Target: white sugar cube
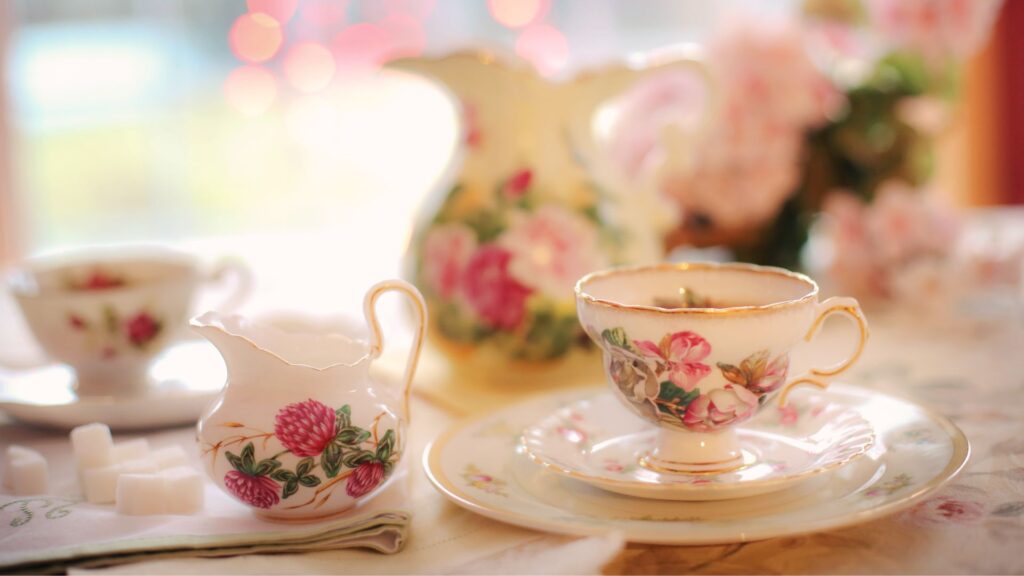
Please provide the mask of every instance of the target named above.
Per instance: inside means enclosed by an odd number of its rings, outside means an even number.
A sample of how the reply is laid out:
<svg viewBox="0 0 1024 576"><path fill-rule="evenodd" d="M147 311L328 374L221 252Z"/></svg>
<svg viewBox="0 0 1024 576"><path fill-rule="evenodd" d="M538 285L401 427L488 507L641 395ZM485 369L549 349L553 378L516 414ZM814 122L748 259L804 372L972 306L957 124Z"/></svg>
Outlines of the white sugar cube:
<svg viewBox="0 0 1024 576"><path fill-rule="evenodd" d="M5 466L5 473L3 476L2 486L7 489L13 488L11 480L12 475L11 468L11 464L17 460L27 458L42 458L42 455L37 451L18 445L10 445L6 451Z"/></svg>
<svg viewBox="0 0 1024 576"><path fill-rule="evenodd" d="M113 444L109 428L105 425L100 423L94 423L73 428L70 434L74 455L79 471L99 467L108 466L114 463L112 453Z"/></svg>
<svg viewBox="0 0 1024 576"><path fill-rule="evenodd" d="M150 455L150 449L148 441L144 438L141 438L115 444L113 446L113 458L115 462L126 462L124 461L146 458Z"/></svg>
<svg viewBox="0 0 1024 576"><path fill-rule="evenodd" d="M9 461L7 468L11 490L14 495L30 495L47 493L49 488L48 477L48 469L47 460L37 453L33 456L24 456L16 460Z"/></svg>
<svg viewBox="0 0 1024 576"><path fill-rule="evenodd" d="M118 463L110 466L92 469L84 471L83 476L84 491L86 498L90 503L99 504L107 504L116 502L117 485L119 476L123 473L124 467Z"/></svg>
<svg viewBox="0 0 1024 576"><path fill-rule="evenodd" d="M165 510L166 491L164 478L156 474L121 474L118 479L116 494L116 508L118 513L124 515L148 515L163 514Z"/></svg>
<svg viewBox="0 0 1024 576"><path fill-rule="evenodd" d="M168 469L188 464L189 458L185 450L180 445L173 445L154 450L150 453L149 458L161 469Z"/></svg>
<svg viewBox="0 0 1024 576"><path fill-rule="evenodd" d="M123 473L128 474L147 474L157 472L159 469L156 463L152 459L146 458L139 458L141 459L128 460L120 463Z"/></svg>
<svg viewBox="0 0 1024 576"><path fill-rule="evenodd" d="M165 470L160 474L164 478L166 491L165 504L165 512L171 514L194 514L202 510L204 505L204 478L196 469L186 466L180 466Z"/></svg>

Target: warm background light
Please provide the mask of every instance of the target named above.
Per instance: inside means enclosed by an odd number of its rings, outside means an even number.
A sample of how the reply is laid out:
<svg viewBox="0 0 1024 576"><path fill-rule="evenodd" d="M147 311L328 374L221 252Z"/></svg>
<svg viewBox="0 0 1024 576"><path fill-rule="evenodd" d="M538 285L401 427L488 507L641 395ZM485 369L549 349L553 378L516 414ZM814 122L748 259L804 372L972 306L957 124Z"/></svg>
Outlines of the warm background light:
<svg viewBox="0 0 1024 576"><path fill-rule="evenodd" d="M276 79L268 70L258 66L249 65L237 68L230 72L224 84L224 92L226 100L230 106L243 115L248 117L257 116L267 111L276 99L277 93Z"/></svg>
<svg viewBox="0 0 1024 576"><path fill-rule="evenodd" d="M299 91L309 93L316 92L328 86L334 76L336 68L334 58L330 50L320 44L308 42L296 44L288 49L283 61L283 68L285 76L290 84Z"/></svg>

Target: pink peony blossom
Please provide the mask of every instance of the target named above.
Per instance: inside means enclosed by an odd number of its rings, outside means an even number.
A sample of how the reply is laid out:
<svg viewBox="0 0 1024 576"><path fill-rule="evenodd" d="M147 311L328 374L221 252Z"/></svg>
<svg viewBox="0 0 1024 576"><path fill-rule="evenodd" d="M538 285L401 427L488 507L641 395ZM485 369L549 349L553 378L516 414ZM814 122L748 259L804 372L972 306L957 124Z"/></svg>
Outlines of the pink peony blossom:
<svg viewBox="0 0 1024 576"><path fill-rule="evenodd" d="M657 345L650 341L643 341L635 340L634 344L641 355L654 359L668 368L670 381L687 392L692 391L699 381L709 374L711 369L708 365L700 362L711 353L711 346L704 338L690 331L683 331L664 336Z"/></svg>
<svg viewBox="0 0 1024 576"><path fill-rule="evenodd" d="M463 288L466 298L475 312L491 327L504 330L512 330L519 326L525 314L525 304L531 290L516 280L510 273L509 269L512 253L500 246L486 245L477 250L468 263L463 277Z"/></svg>
<svg viewBox="0 0 1024 576"><path fill-rule="evenodd" d="M760 225L773 218L799 182L804 131L825 122L842 104L842 96L812 62L805 50L803 33L794 23L766 21L735 17L709 44L707 62L713 83L713 98L700 97L692 79L684 82L685 71L672 76L658 75L628 94L611 137L613 155L629 177L636 176L639 169L655 175L658 189L677 203L685 220L707 222L715 228L731 230ZM694 130L692 121L673 121L685 112L672 110L702 108L708 99L717 104L709 126L701 131ZM682 127L684 146L675 145L679 155L661 139L666 123Z"/></svg>
<svg viewBox="0 0 1024 576"><path fill-rule="evenodd" d="M1002 4L1002 0L867 0L872 27L891 48L919 53L935 64L940 64L948 58L964 59L980 49L987 41Z"/></svg>
<svg viewBox="0 0 1024 576"><path fill-rule="evenodd" d="M594 224L582 216L564 207L553 204L545 204L532 213L515 212L511 215L509 227L497 242L512 254L508 272L520 283L555 299L571 300L576 280L594 270L606 267L607 261L599 245L598 233Z"/></svg>
<svg viewBox="0 0 1024 576"><path fill-rule="evenodd" d="M741 386L727 384L724 388L713 390L707 394L703 394L689 404L683 419L683 423L687 429L697 432L709 432L739 422L743 421L752 416L758 405L758 397Z"/></svg>
<svg viewBox="0 0 1024 576"><path fill-rule="evenodd" d="M450 223L431 228L424 239L422 257L422 271L425 284L441 298L448 299L458 295L466 265L477 246L476 234L469 227L459 223Z"/></svg>
<svg viewBox="0 0 1024 576"><path fill-rule="evenodd" d="M934 276L943 274L943 266L933 265L947 262L951 257L960 233L959 223L952 212L933 202L927 190L915 190L904 184L891 180L880 187L873 204L867 206L850 194L834 193L825 200L825 212L832 218L827 233L832 241L833 257L830 272L845 290L857 295L888 298L897 295L904 276L911 274L919 275L924 271ZM916 278L914 285L929 284L924 279Z"/></svg>
<svg viewBox="0 0 1024 576"><path fill-rule="evenodd" d="M376 461L362 463L354 470L346 483L346 493L353 498L358 498L367 494L379 485L383 479L384 475L384 464Z"/></svg>
<svg viewBox="0 0 1024 576"><path fill-rule="evenodd" d="M257 508L268 509L278 504L280 500L278 492L279 487L272 479L266 476L254 476L235 470L231 470L224 476L224 484L229 492L244 502Z"/></svg>
<svg viewBox="0 0 1024 576"><path fill-rule="evenodd" d="M130 318L125 322L124 327L125 334L130 343L134 346L139 347L143 347L155 338L160 332L162 327L160 323L147 313L141 312Z"/></svg>
<svg viewBox="0 0 1024 576"><path fill-rule="evenodd" d="M276 416L274 434L281 443L296 456L303 457L318 456L335 437L336 432L335 411L321 402L310 399L303 402L290 404L281 409Z"/></svg>

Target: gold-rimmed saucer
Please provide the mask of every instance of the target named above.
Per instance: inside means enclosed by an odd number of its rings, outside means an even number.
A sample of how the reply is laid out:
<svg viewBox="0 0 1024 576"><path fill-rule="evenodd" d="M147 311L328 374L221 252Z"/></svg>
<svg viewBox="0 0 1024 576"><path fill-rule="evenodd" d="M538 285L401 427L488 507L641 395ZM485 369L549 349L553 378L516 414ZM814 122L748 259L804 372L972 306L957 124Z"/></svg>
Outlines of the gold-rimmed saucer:
<svg viewBox="0 0 1024 576"><path fill-rule="evenodd" d="M657 429L626 412L612 394L605 393L564 406L525 429L520 440L525 453L534 461L552 472L614 492L644 498L699 501L748 497L781 490L814 476L838 468L868 451L875 441L871 424L854 409L822 399L810 405L767 410L738 430L743 452L742 465L723 470L710 466L706 472L682 474L660 469L648 462L648 454L656 445Z"/></svg>
<svg viewBox="0 0 1024 576"><path fill-rule="evenodd" d="M822 401L857 410L872 426L876 443L867 453L841 467L765 496L700 502L641 499L617 494L550 472L530 460L520 442L522 430L543 415L604 393L590 389L563 391L534 397L453 427L433 442L424 454L424 468L432 484L455 504L493 519L533 529L576 535L598 535L619 530L629 542L700 545L742 542L829 530L866 522L897 512L923 500L955 476L968 460L970 449L964 434L946 418L914 402L881 393L833 383L828 390L797 390L789 402L799 411Z"/></svg>

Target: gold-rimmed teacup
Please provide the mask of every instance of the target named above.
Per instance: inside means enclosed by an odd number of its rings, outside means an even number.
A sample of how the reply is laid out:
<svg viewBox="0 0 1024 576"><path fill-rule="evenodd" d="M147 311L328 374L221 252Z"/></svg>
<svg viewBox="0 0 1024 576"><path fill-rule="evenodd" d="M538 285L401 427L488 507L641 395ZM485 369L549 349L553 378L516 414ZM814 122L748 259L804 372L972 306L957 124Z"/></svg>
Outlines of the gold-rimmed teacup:
<svg viewBox="0 0 1024 576"><path fill-rule="evenodd" d="M783 269L735 263L678 263L619 268L592 273L580 279L575 288L579 319L586 331L602 350L606 376L617 397L634 413L660 427L658 447L641 458L640 464L660 472L691 473L716 473L741 467L755 457L740 446L734 427L752 417L776 395L781 405L792 388L803 383L825 388L831 378L845 371L860 357L869 329L856 299L835 297L819 302L817 284L807 276ZM811 341L824 321L835 313L851 318L860 335L854 352L837 365L790 376L790 353L803 341Z"/></svg>

